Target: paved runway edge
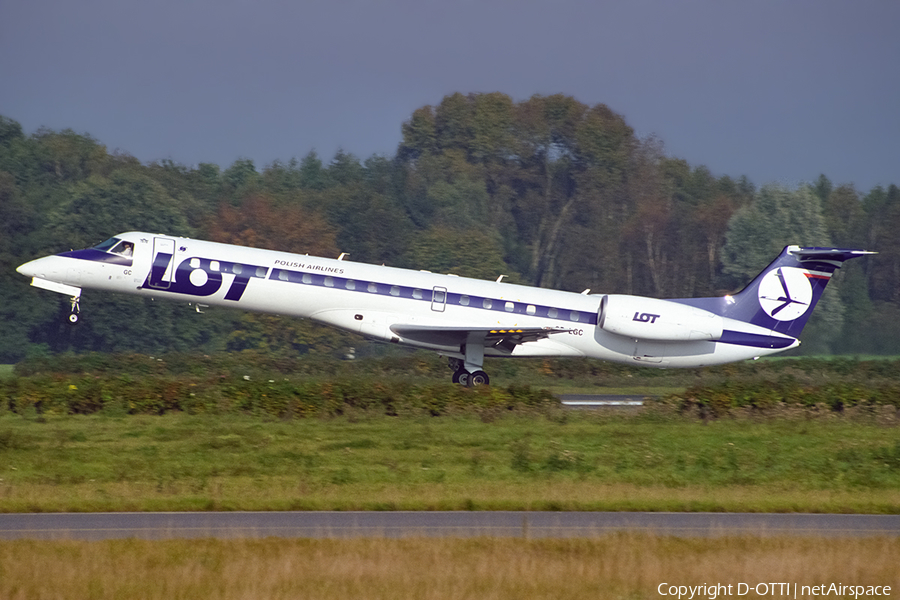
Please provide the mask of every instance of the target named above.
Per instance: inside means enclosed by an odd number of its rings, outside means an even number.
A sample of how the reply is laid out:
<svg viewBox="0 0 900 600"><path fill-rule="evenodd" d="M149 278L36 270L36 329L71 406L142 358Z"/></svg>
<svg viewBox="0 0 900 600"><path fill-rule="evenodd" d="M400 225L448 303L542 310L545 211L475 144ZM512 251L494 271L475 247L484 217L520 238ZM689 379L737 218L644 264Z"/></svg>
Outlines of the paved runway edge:
<svg viewBox="0 0 900 600"><path fill-rule="evenodd" d="M308 538L397 537L496 537L551 538L591 537L617 532L643 532L681 537L703 537L733 535L771 536L776 535L846 537L869 536L900 536L900 515L816 514L778 513L531 512L323 512L88 513L18 513L0 514L0 539L67 539L90 540L131 538L148 539L296 537Z"/></svg>

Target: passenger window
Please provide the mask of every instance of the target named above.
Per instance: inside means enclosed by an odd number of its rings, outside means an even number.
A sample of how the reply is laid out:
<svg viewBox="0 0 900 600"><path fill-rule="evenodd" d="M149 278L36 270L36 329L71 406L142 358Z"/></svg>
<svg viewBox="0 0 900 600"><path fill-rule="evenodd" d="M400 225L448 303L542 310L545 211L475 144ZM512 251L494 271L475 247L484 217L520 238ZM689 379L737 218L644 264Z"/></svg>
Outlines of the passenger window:
<svg viewBox="0 0 900 600"><path fill-rule="evenodd" d="M378 287L376 283L369 283L367 288L370 293L377 293L378 291Z"/></svg>
<svg viewBox="0 0 900 600"><path fill-rule="evenodd" d="M236 275L238 275L242 274L242 265L238 264L234 264L233 266L232 264L232 273Z"/></svg>
<svg viewBox="0 0 900 600"><path fill-rule="evenodd" d="M201 264L200 263L200 259L198 258L192 258L189 263L191 268L195 269L200 268Z"/></svg>
<svg viewBox="0 0 900 600"><path fill-rule="evenodd" d="M330 277L325 277L324 281L324 285L327 287L334 287L334 281L333 277L328 276Z"/></svg>
<svg viewBox="0 0 900 600"><path fill-rule="evenodd" d="M505 312L513 312L515 308L515 304L512 302L506 302L504 308Z"/></svg>
<svg viewBox="0 0 900 600"><path fill-rule="evenodd" d="M287 271L280 271L278 277L279 280L284 281L289 281L289 275Z"/></svg>
<svg viewBox="0 0 900 600"><path fill-rule="evenodd" d="M267 268L265 267L258 267L256 271L256 277L260 278L264 278L265 277L267 272Z"/></svg>
<svg viewBox="0 0 900 600"><path fill-rule="evenodd" d="M399 286L392 286L390 289L390 295L395 296L399 296L400 294L400 290Z"/></svg>
<svg viewBox="0 0 900 600"><path fill-rule="evenodd" d="M420 301L423 297L423 293L421 289L414 289L412 295L414 299L419 299Z"/></svg>
<svg viewBox="0 0 900 600"><path fill-rule="evenodd" d="M559 312L557 308L550 308L548 311L548 317L553 318L557 318L559 314Z"/></svg>
<svg viewBox="0 0 900 600"><path fill-rule="evenodd" d="M210 264L210 269L211 271L216 272L220 271L220 265L219 261L211 261ZM286 274L287 273L283 272L282 273L286 275Z"/></svg>
<svg viewBox="0 0 900 600"><path fill-rule="evenodd" d="M470 300L469 296L465 295L461 296L460 295L459 303L460 305L465 306L469 306L470 302Z"/></svg>
<svg viewBox="0 0 900 600"><path fill-rule="evenodd" d="M312 282L312 278L310 274L308 273L304 273L302 277L302 282L305 284L311 284Z"/></svg>
<svg viewBox="0 0 900 600"><path fill-rule="evenodd" d="M536 313L536 307L533 305L527 305L526 310L526 314L531 315L535 315Z"/></svg>
<svg viewBox="0 0 900 600"><path fill-rule="evenodd" d="M346 289L351 290L355 290L356 288L356 282L353 280L347 280L345 285Z"/></svg>
<svg viewBox="0 0 900 600"><path fill-rule="evenodd" d="M493 300L485 298L487 299L484 299L482 304L485 309L491 309L492 307L492 301Z"/></svg>
<svg viewBox="0 0 900 600"><path fill-rule="evenodd" d="M578 322L580 319L580 313L577 311L571 311L571 320L574 322Z"/></svg>

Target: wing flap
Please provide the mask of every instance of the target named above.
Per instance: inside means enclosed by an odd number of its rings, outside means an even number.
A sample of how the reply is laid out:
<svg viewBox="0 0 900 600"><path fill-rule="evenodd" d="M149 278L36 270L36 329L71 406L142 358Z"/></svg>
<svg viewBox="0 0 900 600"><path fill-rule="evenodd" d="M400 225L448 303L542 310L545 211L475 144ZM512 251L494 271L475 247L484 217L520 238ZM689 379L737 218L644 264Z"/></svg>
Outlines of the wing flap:
<svg viewBox="0 0 900 600"><path fill-rule="evenodd" d="M391 325L391 331L402 338L416 342L440 346L457 347L475 340L482 340L486 348L502 344L509 345L515 345L544 339L555 333L563 333L571 330L562 328L540 327L513 327L509 328L495 327L461 327L406 325Z"/></svg>

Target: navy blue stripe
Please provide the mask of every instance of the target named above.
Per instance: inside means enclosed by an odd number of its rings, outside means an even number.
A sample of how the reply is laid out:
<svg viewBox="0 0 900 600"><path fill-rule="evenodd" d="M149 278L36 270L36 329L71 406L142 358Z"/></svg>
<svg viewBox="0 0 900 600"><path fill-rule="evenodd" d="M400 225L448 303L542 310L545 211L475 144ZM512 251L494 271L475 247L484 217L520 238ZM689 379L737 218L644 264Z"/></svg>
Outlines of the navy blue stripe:
<svg viewBox="0 0 900 600"><path fill-rule="evenodd" d="M117 265L122 266L132 266L132 258L99 250L92 248L87 249L72 251L59 254L59 256Z"/></svg>
<svg viewBox="0 0 900 600"><path fill-rule="evenodd" d="M274 268L268 278L272 280L352 291L361 293L372 294L432 303L432 289L410 287L307 272ZM598 318L596 313L573 310L565 308L531 304L486 297L446 292L446 304L515 315L533 316L568 322L575 322L587 325L596 325ZM348 281L354 281L355 289L349 290L346 286ZM526 313L528 306L535 306L535 311L533 315ZM413 293L417 290L421 292L421 298L416 298ZM506 303L513 304L512 310L506 310ZM375 285L377 291L369 291L369 285ZM490 300L490 308L485 307L485 300ZM468 304L462 304L462 298L468 298ZM573 313L577 315L577 321L571 318ZM552 311L556 311L556 316L551 316Z"/></svg>
<svg viewBox="0 0 900 600"><path fill-rule="evenodd" d="M792 345L795 341L794 339L777 336L771 336L728 330L724 330L722 336L718 339L713 341L725 343L752 347L767 348L786 348Z"/></svg>

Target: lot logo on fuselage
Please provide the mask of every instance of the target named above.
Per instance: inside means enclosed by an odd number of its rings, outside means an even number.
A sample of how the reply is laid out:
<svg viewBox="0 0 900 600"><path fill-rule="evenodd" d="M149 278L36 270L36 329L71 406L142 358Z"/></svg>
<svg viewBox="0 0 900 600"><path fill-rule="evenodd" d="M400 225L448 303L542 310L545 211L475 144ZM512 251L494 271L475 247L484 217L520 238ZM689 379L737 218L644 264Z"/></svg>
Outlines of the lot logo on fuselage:
<svg viewBox="0 0 900 600"><path fill-rule="evenodd" d="M194 257L183 259L172 274L171 267L174 258L170 253L160 252L155 257L149 274L142 287L146 289L153 289L202 297L210 296L220 290L223 284L223 274L229 274L234 276L224 299L237 301L241 298L250 280L255 278L264 279L269 269L262 266Z"/></svg>

